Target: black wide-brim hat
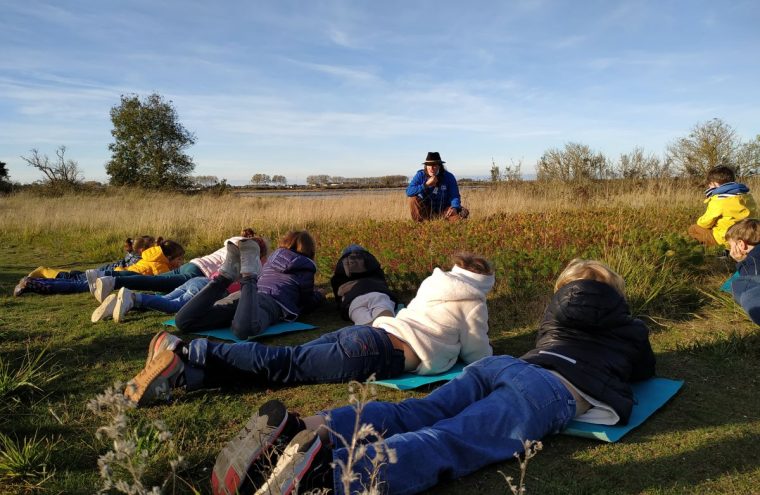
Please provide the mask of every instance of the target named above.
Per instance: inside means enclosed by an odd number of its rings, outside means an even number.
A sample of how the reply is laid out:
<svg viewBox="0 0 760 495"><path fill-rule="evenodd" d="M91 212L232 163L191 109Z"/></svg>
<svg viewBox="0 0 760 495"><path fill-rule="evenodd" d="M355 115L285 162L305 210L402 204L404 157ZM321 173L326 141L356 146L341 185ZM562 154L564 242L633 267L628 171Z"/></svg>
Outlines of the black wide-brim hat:
<svg viewBox="0 0 760 495"><path fill-rule="evenodd" d="M425 162L422 163L425 164L432 164L436 163L441 164L446 162L442 160L441 159L439 152L428 152L427 155Z"/></svg>

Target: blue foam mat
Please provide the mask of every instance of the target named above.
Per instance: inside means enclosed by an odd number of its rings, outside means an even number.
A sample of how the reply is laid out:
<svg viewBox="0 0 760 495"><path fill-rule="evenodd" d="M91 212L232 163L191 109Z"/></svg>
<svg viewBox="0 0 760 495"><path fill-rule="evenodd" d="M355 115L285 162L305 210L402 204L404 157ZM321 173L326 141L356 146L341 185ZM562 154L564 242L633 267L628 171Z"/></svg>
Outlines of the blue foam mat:
<svg viewBox="0 0 760 495"><path fill-rule="evenodd" d="M261 337L265 337L288 333L292 332L316 329L317 327L313 325L300 322L282 322L271 326L259 334L247 340L255 340ZM222 340L237 342L245 342L246 340L237 338L232 332L229 327L224 329L216 329L204 331L191 332L192 334L213 337ZM174 318L163 322L163 325L176 327Z"/></svg>
<svg viewBox="0 0 760 495"><path fill-rule="evenodd" d="M458 361L453 367L446 372L434 375L419 375L411 373L405 373L396 378L381 380L375 380L375 384L399 390L411 390L429 384L445 381L449 381L461 373L466 364Z"/></svg>
<svg viewBox="0 0 760 495"><path fill-rule="evenodd" d="M573 420L562 433L568 435L599 440L606 442L615 442L632 430L640 425L675 395L684 383L683 381L663 378L653 378L640 382L633 383L632 387L636 403L633 408L629 423L623 426L611 426L587 423Z"/></svg>
<svg viewBox="0 0 760 495"><path fill-rule="evenodd" d="M720 291L731 293L732 293L732 285L733 281L739 277L740 275L738 271L737 271L722 284L720 288Z"/></svg>

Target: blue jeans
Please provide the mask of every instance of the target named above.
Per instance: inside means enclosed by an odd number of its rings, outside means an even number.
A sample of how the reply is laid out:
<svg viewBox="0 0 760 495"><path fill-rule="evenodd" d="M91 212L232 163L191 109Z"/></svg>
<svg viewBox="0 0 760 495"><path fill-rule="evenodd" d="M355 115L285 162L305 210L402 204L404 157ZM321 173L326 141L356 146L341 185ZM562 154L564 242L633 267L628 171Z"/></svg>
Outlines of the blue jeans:
<svg viewBox="0 0 760 495"><path fill-rule="evenodd" d="M741 306L754 323L760 325L760 276L740 276L733 280L731 287L733 297L737 303Z"/></svg>
<svg viewBox="0 0 760 495"><path fill-rule="evenodd" d="M142 275L128 270L104 272L106 275L115 277L115 290L124 287L133 290L141 290L167 293L175 289L192 278L206 276L199 267L192 263L185 263L177 269L157 275Z"/></svg>
<svg viewBox="0 0 760 495"><path fill-rule="evenodd" d="M254 342L227 344L213 342L206 339L195 339L188 344L189 355L185 375L188 390L217 387L234 384L265 387L272 384L329 383L365 380L374 373L378 379L399 376L404 370L404 359L403 352L394 348L390 339L384 331L367 326L351 326L324 335L303 345L295 346L272 346Z"/></svg>
<svg viewBox="0 0 760 495"><path fill-rule="evenodd" d="M460 376L437 389L423 399L408 399L399 403L369 402L362 411L361 422L373 425L377 431L383 432L387 447L396 449L397 463L384 465L380 472L381 492L396 494L418 493L446 479L455 479L473 472L487 465L512 458L515 453L523 452L523 440L537 440L564 429L575 413L575 399L558 378L542 368L510 356L495 356L482 359L466 367ZM348 406L326 412L334 448L332 457L346 462L348 453L336 434L351 440L355 424L355 410ZM358 478L351 488L352 493L368 483L371 464L365 455L353 468ZM342 494L341 473L337 467L334 473L334 489ZM375 453L369 445L369 454Z"/></svg>
<svg viewBox="0 0 760 495"><path fill-rule="evenodd" d="M44 294L58 294L81 293L90 291L86 280L80 280L73 278L63 278L47 279L39 278L37 279L28 279L26 288L26 292Z"/></svg>
<svg viewBox="0 0 760 495"><path fill-rule="evenodd" d="M172 314L177 312L209 283L209 279L205 277L196 277L189 280L168 294L164 295L136 294L136 302L135 307L156 310Z"/></svg>

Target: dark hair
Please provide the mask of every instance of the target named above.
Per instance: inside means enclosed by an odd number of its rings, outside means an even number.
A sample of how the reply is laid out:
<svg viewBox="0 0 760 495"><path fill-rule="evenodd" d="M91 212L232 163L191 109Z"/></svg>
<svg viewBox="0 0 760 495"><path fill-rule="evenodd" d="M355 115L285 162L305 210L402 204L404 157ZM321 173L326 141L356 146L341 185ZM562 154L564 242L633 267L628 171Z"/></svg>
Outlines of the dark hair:
<svg viewBox="0 0 760 495"><path fill-rule="evenodd" d="M252 236L251 239L257 243L259 247L260 253L260 258L266 257L269 253L269 246L267 240L260 236Z"/></svg>
<svg viewBox="0 0 760 495"><path fill-rule="evenodd" d="M159 245L165 257L169 260L179 258L185 254L185 250L182 245L174 241L170 240L163 240Z"/></svg>
<svg viewBox="0 0 760 495"><path fill-rule="evenodd" d="M256 231L252 228L249 227L241 229L240 237L253 238L256 236Z"/></svg>
<svg viewBox="0 0 760 495"><path fill-rule="evenodd" d="M731 168L727 166L718 166L709 170L707 176L707 182L717 182L718 184L722 184L735 181L736 180L735 171Z"/></svg>
<svg viewBox="0 0 760 495"><path fill-rule="evenodd" d="M458 253L452 256L452 261L454 265L474 273L485 275L492 275L494 272L492 265L487 259L481 256L470 253Z"/></svg>
<svg viewBox="0 0 760 495"><path fill-rule="evenodd" d="M750 245L756 245L760 244L760 220L748 218L740 221L731 226L726 232L725 237L727 241L732 240L736 241L740 240L745 242Z"/></svg>
<svg viewBox="0 0 760 495"><path fill-rule="evenodd" d="M289 249L305 256L313 260L316 252L316 243L312 236L306 231L290 231L282 238L279 244L279 248Z"/></svg>
<svg viewBox="0 0 760 495"><path fill-rule="evenodd" d="M435 176L443 176L445 172L445 167L443 163L438 161L437 165L439 166L438 172ZM425 176L427 176L427 166L434 165L436 165L436 163L426 163L424 165L425 168L423 169L425 173Z"/></svg>
<svg viewBox="0 0 760 495"><path fill-rule="evenodd" d="M133 241L133 249L136 251L140 250L144 250L155 245L156 241L154 237L148 235L144 235L139 237Z"/></svg>

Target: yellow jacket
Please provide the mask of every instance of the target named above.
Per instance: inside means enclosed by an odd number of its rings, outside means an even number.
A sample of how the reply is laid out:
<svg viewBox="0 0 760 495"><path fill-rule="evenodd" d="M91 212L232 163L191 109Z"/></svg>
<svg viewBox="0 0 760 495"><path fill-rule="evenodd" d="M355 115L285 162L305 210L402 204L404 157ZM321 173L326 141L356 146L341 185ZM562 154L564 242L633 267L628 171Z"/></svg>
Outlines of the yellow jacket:
<svg viewBox="0 0 760 495"><path fill-rule="evenodd" d="M706 228L712 229L712 233L714 238L718 244L728 246L725 237L726 231L737 222L748 217L755 217L757 213L757 208L751 193L729 195L715 195L708 198L704 201L707 205L707 209L703 215L697 219L697 225Z"/></svg>
<svg viewBox="0 0 760 495"><path fill-rule="evenodd" d="M154 246L143 251L140 260L134 264L126 268L116 268L116 271L124 271L124 270L136 272L143 275L157 275L169 271L171 268L169 261L163 253L160 246Z"/></svg>

